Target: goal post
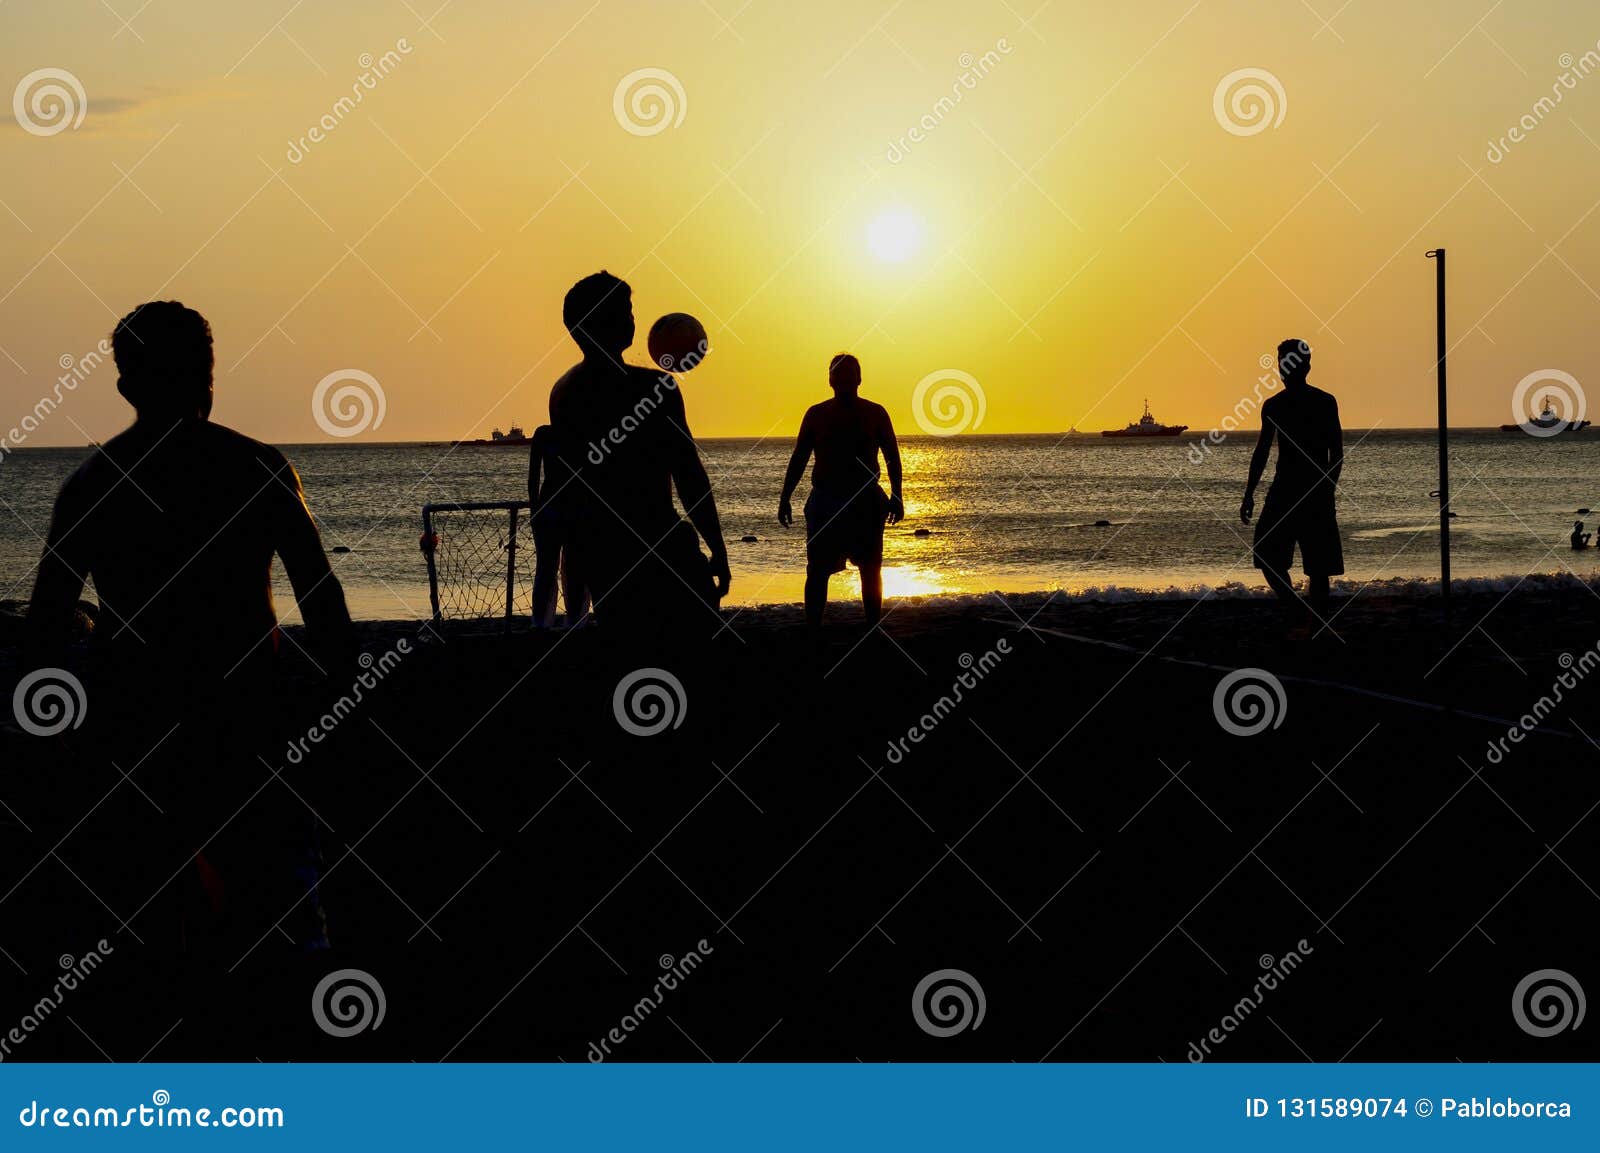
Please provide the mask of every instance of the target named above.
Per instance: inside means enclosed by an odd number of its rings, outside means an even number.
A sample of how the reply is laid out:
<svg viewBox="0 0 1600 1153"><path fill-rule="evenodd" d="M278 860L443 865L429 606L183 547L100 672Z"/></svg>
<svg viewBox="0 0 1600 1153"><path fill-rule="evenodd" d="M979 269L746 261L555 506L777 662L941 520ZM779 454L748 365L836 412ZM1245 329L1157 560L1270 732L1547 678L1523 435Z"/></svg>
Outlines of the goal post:
<svg viewBox="0 0 1600 1153"><path fill-rule="evenodd" d="M531 616L533 568L530 501L433 502L422 506L422 535L419 543L427 564L430 599L434 621L503 619L507 628L516 616Z"/></svg>

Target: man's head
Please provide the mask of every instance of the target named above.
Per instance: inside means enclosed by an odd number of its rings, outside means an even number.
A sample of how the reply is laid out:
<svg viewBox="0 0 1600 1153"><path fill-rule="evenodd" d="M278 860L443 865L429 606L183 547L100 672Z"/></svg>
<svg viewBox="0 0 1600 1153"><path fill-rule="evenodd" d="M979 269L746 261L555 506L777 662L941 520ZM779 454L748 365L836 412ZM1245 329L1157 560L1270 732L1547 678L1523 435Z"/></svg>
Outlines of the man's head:
<svg viewBox="0 0 1600 1153"><path fill-rule="evenodd" d="M858 390L861 383L861 368L858 360L853 354L841 353L833 356L829 366L829 383L836 393L854 394Z"/></svg>
<svg viewBox="0 0 1600 1153"><path fill-rule="evenodd" d="M1297 384L1304 383L1309 373L1311 365L1311 348L1305 341L1291 338L1280 343L1277 348L1278 364L1280 375L1285 384Z"/></svg>
<svg viewBox="0 0 1600 1153"><path fill-rule="evenodd" d="M212 332L204 316L176 301L156 301L141 305L120 320L112 335L113 354L119 375L118 390L143 418L208 418L211 412L214 362Z"/></svg>
<svg viewBox="0 0 1600 1153"><path fill-rule="evenodd" d="M563 322L586 358L604 356L616 359L633 343L635 329L631 301L631 288L626 282L605 271L600 271L577 282L566 294L563 306Z"/></svg>

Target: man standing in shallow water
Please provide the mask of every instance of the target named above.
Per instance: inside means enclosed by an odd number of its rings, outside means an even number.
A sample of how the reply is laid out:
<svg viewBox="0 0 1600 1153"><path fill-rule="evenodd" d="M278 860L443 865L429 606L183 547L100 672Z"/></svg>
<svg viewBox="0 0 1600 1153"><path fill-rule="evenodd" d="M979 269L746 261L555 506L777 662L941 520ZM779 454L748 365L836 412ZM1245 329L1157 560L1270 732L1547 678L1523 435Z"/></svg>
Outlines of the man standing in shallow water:
<svg viewBox="0 0 1600 1153"><path fill-rule="evenodd" d="M896 524L904 517L901 463L897 441L888 412L880 405L858 397L862 371L856 356L840 353L829 364L829 382L835 397L810 407L803 418L779 502L778 519L786 528L792 524L791 496L805 472L809 458L815 453L811 492L804 509L807 535L806 616L812 630L820 627L830 575L843 570L847 560L856 564L860 574L863 606L869 629L881 616L883 535L885 523ZM887 498L878 483L880 450L889 474L891 493Z"/></svg>

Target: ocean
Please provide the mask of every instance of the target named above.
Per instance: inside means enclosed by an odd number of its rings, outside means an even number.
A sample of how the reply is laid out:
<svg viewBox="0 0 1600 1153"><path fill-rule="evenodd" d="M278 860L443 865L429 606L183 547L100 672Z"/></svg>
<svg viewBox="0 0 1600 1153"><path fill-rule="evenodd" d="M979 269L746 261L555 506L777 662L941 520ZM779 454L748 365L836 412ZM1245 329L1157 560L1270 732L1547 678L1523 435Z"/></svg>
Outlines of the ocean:
<svg viewBox="0 0 1600 1153"><path fill-rule="evenodd" d="M1133 441L1051 435L974 435L904 438L906 520L885 535L886 596L1054 590L1113 597L1213 588L1236 595L1261 586L1237 512L1255 433L1239 432L1214 445L1193 432L1171 440ZM426 567L418 545L424 503L526 499L527 450L344 442L282 446L299 470L327 546L349 549L331 557L355 616L367 619L420 619L431 614ZM1541 438L1489 430L1452 432L1453 577L1514 578L1531 573L1573 573L1592 579L1600 570L1600 549L1574 554L1567 538L1580 507L1600 507L1600 438L1590 432ZM1346 431L1347 458L1338 505L1346 558L1346 583L1437 581L1436 444L1432 431ZM701 442L729 545L734 606L796 602L802 596L804 531L776 524L776 503L792 442L785 439L708 439ZM0 599L27 598L57 488L89 449L22 449L0 460ZM504 587L502 541L490 530L480 565L487 597ZM273 578L283 619L298 619L282 571ZM853 572L834 578L835 597L855 595ZM525 518L519 536L520 561L532 562Z"/></svg>

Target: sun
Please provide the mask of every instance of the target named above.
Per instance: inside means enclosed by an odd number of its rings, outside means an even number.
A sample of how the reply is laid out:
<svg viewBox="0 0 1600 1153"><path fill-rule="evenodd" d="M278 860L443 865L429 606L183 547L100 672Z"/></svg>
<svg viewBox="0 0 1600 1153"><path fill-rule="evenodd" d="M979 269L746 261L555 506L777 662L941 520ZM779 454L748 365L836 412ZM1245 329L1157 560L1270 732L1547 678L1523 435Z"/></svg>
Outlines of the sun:
<svg viewBox="0 0 1600 1153"><path fill-rule="evenodd" d="M900 210L886 210L872 219L867 228L867 243L872 254L880 260L890 262L902 261L913 255L922 245L922 227L920 221L911 213Z"/></svg>

